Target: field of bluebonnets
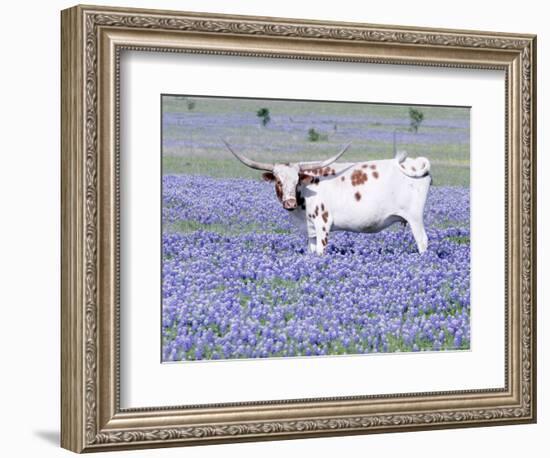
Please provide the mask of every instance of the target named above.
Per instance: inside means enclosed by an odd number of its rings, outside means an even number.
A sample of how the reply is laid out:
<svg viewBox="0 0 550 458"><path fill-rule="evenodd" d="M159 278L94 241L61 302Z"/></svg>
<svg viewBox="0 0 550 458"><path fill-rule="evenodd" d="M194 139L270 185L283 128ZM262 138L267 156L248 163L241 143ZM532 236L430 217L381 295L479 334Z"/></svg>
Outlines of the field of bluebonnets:
<svg viewBox="0 0 550 458"><path fill-rule="evenodd" d="M162 335L163 361L329 355L470 349L469 110L465 108L415 107L425 116L416 132L412 129L409 108L405 106L163 96ZM297 229L276 198L273 186L260 180L261 172L246 168L227 152L219 138L226 139L238 150L260 161L318 160L333 155L344 144L353 140L353 146L341 161L358 161L391 158L393 131L397 129L398 146L408 151L410 156L422 155L430 158L434 183L429 192L424 218L430 246L423 255L418 254L410 229L397 224L378 234L332 233L325 257L308 253L306 237ZM267 107L269 120L264 124L257 111Z"/></svg>

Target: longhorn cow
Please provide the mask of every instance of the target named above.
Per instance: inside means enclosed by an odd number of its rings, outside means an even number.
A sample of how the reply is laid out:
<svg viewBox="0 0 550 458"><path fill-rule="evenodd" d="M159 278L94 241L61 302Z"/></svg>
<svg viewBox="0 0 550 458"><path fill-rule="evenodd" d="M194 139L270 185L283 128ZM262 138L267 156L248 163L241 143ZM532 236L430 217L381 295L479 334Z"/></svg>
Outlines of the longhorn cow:
<svg viewBox="0 0 550 458"><path fill-rule="evenodd" d="M397 222L408 223L411 229L419 252L423 253L427 249L428 239L424 228L423 213L431 180L429 159L422 157L408 158L405 151L397 151L393 159L380 160L352 163L335 163L347 150L351 144L346 145L338 154L324 161L313 162L279 163L274 164L258 162L235 152L227 142L223 140L229 151L247 167L264 171L262 179L275 184L275 192L284 209L291 211L308 234L308 251L323 255L328 244L328 236L331 231L346 231L371 233L378 232Z"/></svg>

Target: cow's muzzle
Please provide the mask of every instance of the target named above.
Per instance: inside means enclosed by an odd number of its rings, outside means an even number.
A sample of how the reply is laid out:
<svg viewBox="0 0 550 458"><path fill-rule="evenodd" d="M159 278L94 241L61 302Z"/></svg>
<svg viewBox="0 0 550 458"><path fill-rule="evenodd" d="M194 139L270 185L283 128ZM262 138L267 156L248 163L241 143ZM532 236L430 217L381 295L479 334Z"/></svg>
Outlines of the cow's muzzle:
<svg viewBox="0 0 550 458"><path fill-rule="evenodd" d="M287 210L292 210L296 209L297 205L297 203L296 199L292 198L288 199L283 202L283 208Z"/></svg>

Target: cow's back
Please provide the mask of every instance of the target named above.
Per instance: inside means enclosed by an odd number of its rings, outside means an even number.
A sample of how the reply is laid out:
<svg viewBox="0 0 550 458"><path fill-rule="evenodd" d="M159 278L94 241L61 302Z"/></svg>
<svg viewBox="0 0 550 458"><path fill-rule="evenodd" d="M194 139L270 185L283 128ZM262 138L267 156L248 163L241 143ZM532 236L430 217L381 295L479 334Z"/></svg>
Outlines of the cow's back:
<svg viewBox="0 0 550 458"><path fill-rule="evenodd" d="M370 161L357 163L342 163L333 165L334 175L324 178L320 183L312 186L315 200L325 205L330 213L333 230L343 230L361 232L376 232L398 221L402 221L409 214L423 213L424 206L431 179L429 175L418 178L413 178L402 173L395 159Z"/></svg>

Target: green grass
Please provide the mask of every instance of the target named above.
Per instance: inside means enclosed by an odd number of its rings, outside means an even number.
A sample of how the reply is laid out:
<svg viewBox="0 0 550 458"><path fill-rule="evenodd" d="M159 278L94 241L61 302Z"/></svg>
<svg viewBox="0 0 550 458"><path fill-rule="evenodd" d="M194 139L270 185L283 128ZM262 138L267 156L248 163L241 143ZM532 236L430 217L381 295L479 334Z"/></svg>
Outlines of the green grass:
<svg viewBox="0 0 550 458"><path fill-rule="evenodd" d="M260 173L241 164L226 149L220 138L239 145L239 151L257 160L269 162L305 161L326 158L340 150L345 143L352 141L352 146L341 160L349 162L392 158L392 142L349 138L345 131L349 126L367 132L371 129L394 132L396 119L409 122L408 105L389 105L312 102L295 102L272 100L228 99L190 97L195 103L194 110L188 110L186 99L166 95L163 99L163 109L165 113L178 113L183 120L176 125L166 125L163 130L163 152L162 165L164 174L188 174L205 175L222 178L229 177L260 178ZM430 159L435 186L450 185L470 186L470 144L445 143L437 145L421 143L420 137L412 135L401 138L398 133L398 148L406 150L411 157L425 156ZM464 108L441 107L418 107L424 114L426 120L469 120L469 110ZM202 118L210 116L223 120L227 114L248 116L256 122L238 127L212 123L203 123ZM307 121L307 115L325 115L329 121L314 127L326 140L313 142L308 139L308 130L313 127ZM419 133L435 133L440 134L460 130L467 132L469 128L453 127L431 127L421 124ZM289 132L277 127L277 117L286 117L302 126L298 132ZM268 126L262 128L260 119L255 120L258 107L267 107L273 120ZM376 117L378 121L366 122L365 115ZM353 122L353 116L363 116L361 121ZM405 142L406 137L410 139L410 143Z"/></svg>
<svg viewBox="0 0 550 458"><path fill-rule="evenodd" d="M470 244L470 237L468 236L452 236L448 237L448 239L456 243L461 244Z"/></svg>
<svg viewBox="0 0 550 458"><path fill-rule="evenodd" d="M432 165L431 170L431 175L433 179L432 186L469 186L470 182L470 171L469 167L446 165Z"/></svg>
<svg viewBox="0 0 550 458"><path fill-rule="evenodd" d="M189 157L170 155L165 155L162 160L163 174L177 174L206 175L219 178L244 178L261 179L261 172L248 168L231 157L217 159L213 157ZM434 186L446 185L451 186L469 186L470 176L470 169L467 161L437 159L431 161L431 171ZM358 148L354 148L346 153L346 161L352 162L379 159L381 155L371 152L362 153ZM302 156L306 160L312 160L320 155L326 156L337 151L336 147L318 154L306 153ZM423 155L430 157L430 152L415 152L414 148L410 148L410 156ZM278 160L285 161L291 158L288 156L284 158L278 157L264 157L263 160ZM386 154L386 158L391 157Z"/></svg>
<svg viewBox="0 0 550 458"><path fill-rule="evenodd" d="M299 116L305 116L313 114L355 115L364 114L365 110L375 110L377 116L386 117L404 116L408 118L409 105L380 104L324 102L317 102L313 104L308 101L293 101L289 105L289 100L263 99L224 98L200 97L189 96L188 99L195 101L195 107L192 111L187 109L187 102L183 97L175 96L163 96L163 108L165 112L180 113L202 113L215 114L232 113L236 111L251 112L255 115L258 109L263 107L268 108L271 116L285 114ZM410 105L415 106L425 114L425 119L433 118L444 119L464 119L464 109L458 109L436 106L422 106Z"/></svg>
<svg viewBox="0 0 550 458"><path fill-rule="evenodd" d="M470 226L469 221L444 220L444 221L439 222L434 224L434 227L441 228L439 229L454 228L467 228Z"/></svg>
<svg viewBox="0 0 550 458"><path fill-rule="evenodd" d="M291 231L275 227L266 229L255 224L235 224L237 225L216 223L210 224L206 224L191 220L180 220L176 222L168 224L163 228L163 232L168 233L174 232L181 233L191 233L201 230L215 233L223 235L234 235L253 232L258 233L266 232L283 233L288 233Z"/></svg>

